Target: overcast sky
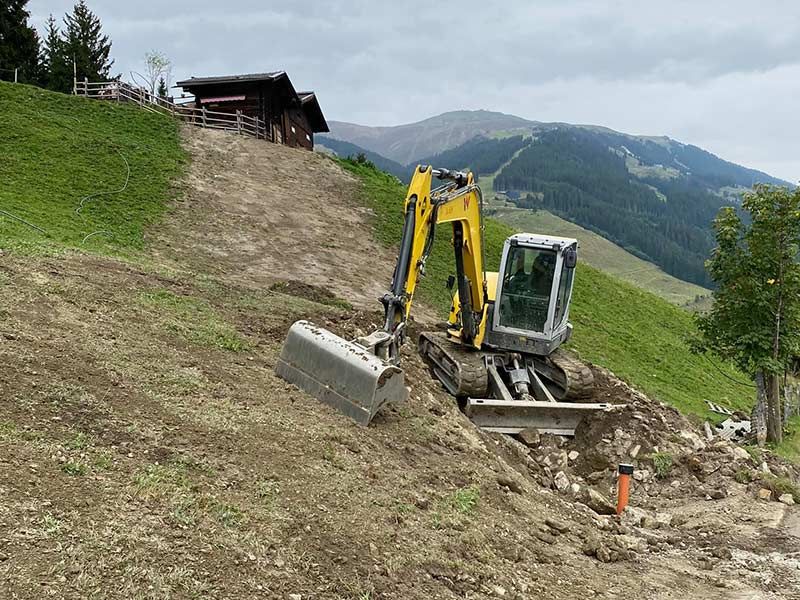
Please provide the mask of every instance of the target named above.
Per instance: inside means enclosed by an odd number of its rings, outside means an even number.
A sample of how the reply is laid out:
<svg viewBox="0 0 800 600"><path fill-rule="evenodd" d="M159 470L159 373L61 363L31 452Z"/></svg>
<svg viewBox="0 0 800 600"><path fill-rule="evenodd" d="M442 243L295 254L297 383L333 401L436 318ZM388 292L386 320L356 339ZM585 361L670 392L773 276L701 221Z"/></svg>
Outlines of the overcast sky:
<svg viewBox="0 0 800 600"><path fill-rule="evenodd" d="M800 178L800 7L797 0L617 2L559 0L435 1L334 0L328 1L220 0L87 0L113 41L114 71L130 79L130 70L141 70L145 51L155 49L165 52L174 62L173 81L186 77L286 70L297 89L315 89L327 118L369 125L390 125L411 122L454 109L489 109L536 120L599 124L629 133L666 135L707 149L725 158L795 182ZM29 6L39 30L51 11L59 21L73 0L31 0Z"/></svg>

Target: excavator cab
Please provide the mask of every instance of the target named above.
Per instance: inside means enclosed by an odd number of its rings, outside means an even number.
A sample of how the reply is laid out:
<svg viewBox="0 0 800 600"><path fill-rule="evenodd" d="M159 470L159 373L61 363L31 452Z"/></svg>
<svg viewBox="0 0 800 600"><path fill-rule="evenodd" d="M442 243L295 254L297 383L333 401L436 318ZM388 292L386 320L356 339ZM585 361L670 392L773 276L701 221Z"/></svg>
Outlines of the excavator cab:
<svg viewBox="0 0 800 600"><path fill-rule="evenodd" d="M489 345L547 356L571 336L572 328L568 318L577 257L577 239L520 233L509 237L505 243L495 290L488 291L491 316L486 341Z"/></svg>

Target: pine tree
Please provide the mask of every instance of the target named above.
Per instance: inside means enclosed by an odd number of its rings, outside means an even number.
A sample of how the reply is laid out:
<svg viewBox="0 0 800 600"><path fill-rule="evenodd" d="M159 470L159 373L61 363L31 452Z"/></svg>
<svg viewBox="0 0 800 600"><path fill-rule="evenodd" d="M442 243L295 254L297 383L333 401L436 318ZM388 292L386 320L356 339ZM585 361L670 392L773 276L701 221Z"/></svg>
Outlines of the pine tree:
<svg viewBox="0 0 800 600"><path fill-rule="evenodd" d="M43 86L55 91L69 92L72 88L73 76L71 64L67 59L64 47L64 43L55 19L51 13L46 24L46 34L43 46L41 60L41 75L40 79Z"/></svg>
<svg viewBox="0 0 800 600"><path fill-rule="evenodd" d="M166 99L168 95L168 91L166 82L163 76L161 76L158 82L157 93L158 97L163 98L161 99Z"/></svg>
<svg viewBox="0 0 800 600"><path fill-rule="evenodd" d="M5 79L13 78L14 70L18 69L18 81L30 83L37 83L39 75L39 38L35 29L28 25L30 14L25 8L29 0L3 0L0 4L0 70L0 75Z"/></svg>
<svg viewBox="0 0 800 600"><path fill-rule="evenodd" d="M63 49L67 64L72 65L74 61L76 75L79 81L86 78L90 81L107 81L111 77L110 73L114 61L109 58L111 42L108 36L102 34L100 19L89 9L84 0L79 0L73 9L72 13L64 17L65 28L63 35ZM63 88L63 82L59 82L62 91L69 91Z"/></svg>

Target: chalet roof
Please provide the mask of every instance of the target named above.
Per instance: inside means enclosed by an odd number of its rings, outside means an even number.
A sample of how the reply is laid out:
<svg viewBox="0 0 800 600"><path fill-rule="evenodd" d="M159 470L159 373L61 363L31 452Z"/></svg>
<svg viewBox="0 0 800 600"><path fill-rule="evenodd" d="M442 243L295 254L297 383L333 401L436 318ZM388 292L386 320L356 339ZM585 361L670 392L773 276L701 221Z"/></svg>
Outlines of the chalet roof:
<svg viewBox="0 0 800 600"><path fill-rule="evenodd" d="M309 119L312 129L315 133L326 132L330 131L319 104L317 97L313 91L302 91L297 93L302 107Z"/></svg>
<svg viewBox="0 0 800 600"><path fill-rule="evenodd" d="M211 77L192 77L186 80L177 82L176 86L184 87L188 87L204 85L210 85L222 83L237 82L243 81L248 82L270 81L278 79L285 75L285 71L276 71L272 72L234 75Z"/></svg>

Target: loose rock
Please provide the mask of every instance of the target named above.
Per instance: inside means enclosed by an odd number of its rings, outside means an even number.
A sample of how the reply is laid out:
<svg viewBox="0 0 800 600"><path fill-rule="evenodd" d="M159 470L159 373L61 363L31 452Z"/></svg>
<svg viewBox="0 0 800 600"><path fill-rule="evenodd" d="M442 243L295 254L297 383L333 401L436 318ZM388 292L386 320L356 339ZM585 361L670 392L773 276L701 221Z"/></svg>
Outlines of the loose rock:
<svg viewBox="0 0 800 600"><path fill-rule="evenodd" d="M541 541L548 544L553 544L557 541L555 536L553 534L546 531L539 530L534 532L535 537Z"/></svg>
<svg viewBox="0 0 800 600"><path fill-rule="evenodd" d="M604 515L611 515L616 513L616 508L614 504L604 496L598 492L590 488L586 488L579 498L578 500L599 514Z"/></svg>
<svg viewBox="0 0 800 600"><path fill-rule="evenodd" d="M696 433L686 430L681 430L679 434L682 438L691 444L693 450L697 451L704 450L706 446L705 442Z"/></svg>
<svg viewBox="0 0 800 600"><path fill-rule="evenodd" d="M624 525L640 527L643 526L644 521L649 518L648 512L638 507L629 506L620 514L621 521Z"/></svg>
<svg viewBox="0 0 800 600"><path fill-rule="evenodd" d="M508 489L512 492L518 494L522 494L523 490L520 484L512 478L505 475L498 475L496 480L499 485Z"/></svg>
<svg viewBox="0 0 800 600"><path fill-rule="evenodd" d="M792 494L786 493L778 497L778 501L788 506L791 506L795 504L795 502Z"/></svg>
<svg viewBox="0 0 800 600"><path fill-rule="evenodd" d="M563 471L559 471L554 478L554 485L558 491L563 492L570 487L570 483L568 478Z"/></svg>
<svg viewBox="0 0 800 600"><path fill-rule="evenodd" d="M549 517L545 519L545 524L552 529L557 531L560 533L566 533L570 530L570 526L568 523Z"/></svg>
<svg viewBox="0 0 800 600"><path fill-rule="evenodd" d="M769 489L763 488L761 488L758 493L758 499L768 501L772 499L772 493Z"/></svg>
<svg viewBox="0 0 800 600"><path fill-rule="evenodd" d="M654 519L658 527L668 527L672 524L673 518L672 514L660 512L656 512Z"/></svg>
<svg viewBox="0 0 800 600"><path fill-rule="evenodd" d="M538 447L541 440L541 436L539 431L535 428L531 428L523 430L517 436L522 443L529 447Z"/></svg>
<svg viewBox="0 0 800 600"><path fill-rule="evenodd" d="M711 498L716 500L725 498L727 495L727 491L722 488L714 488L716 489L708 490L708 494Z"/></svg>

